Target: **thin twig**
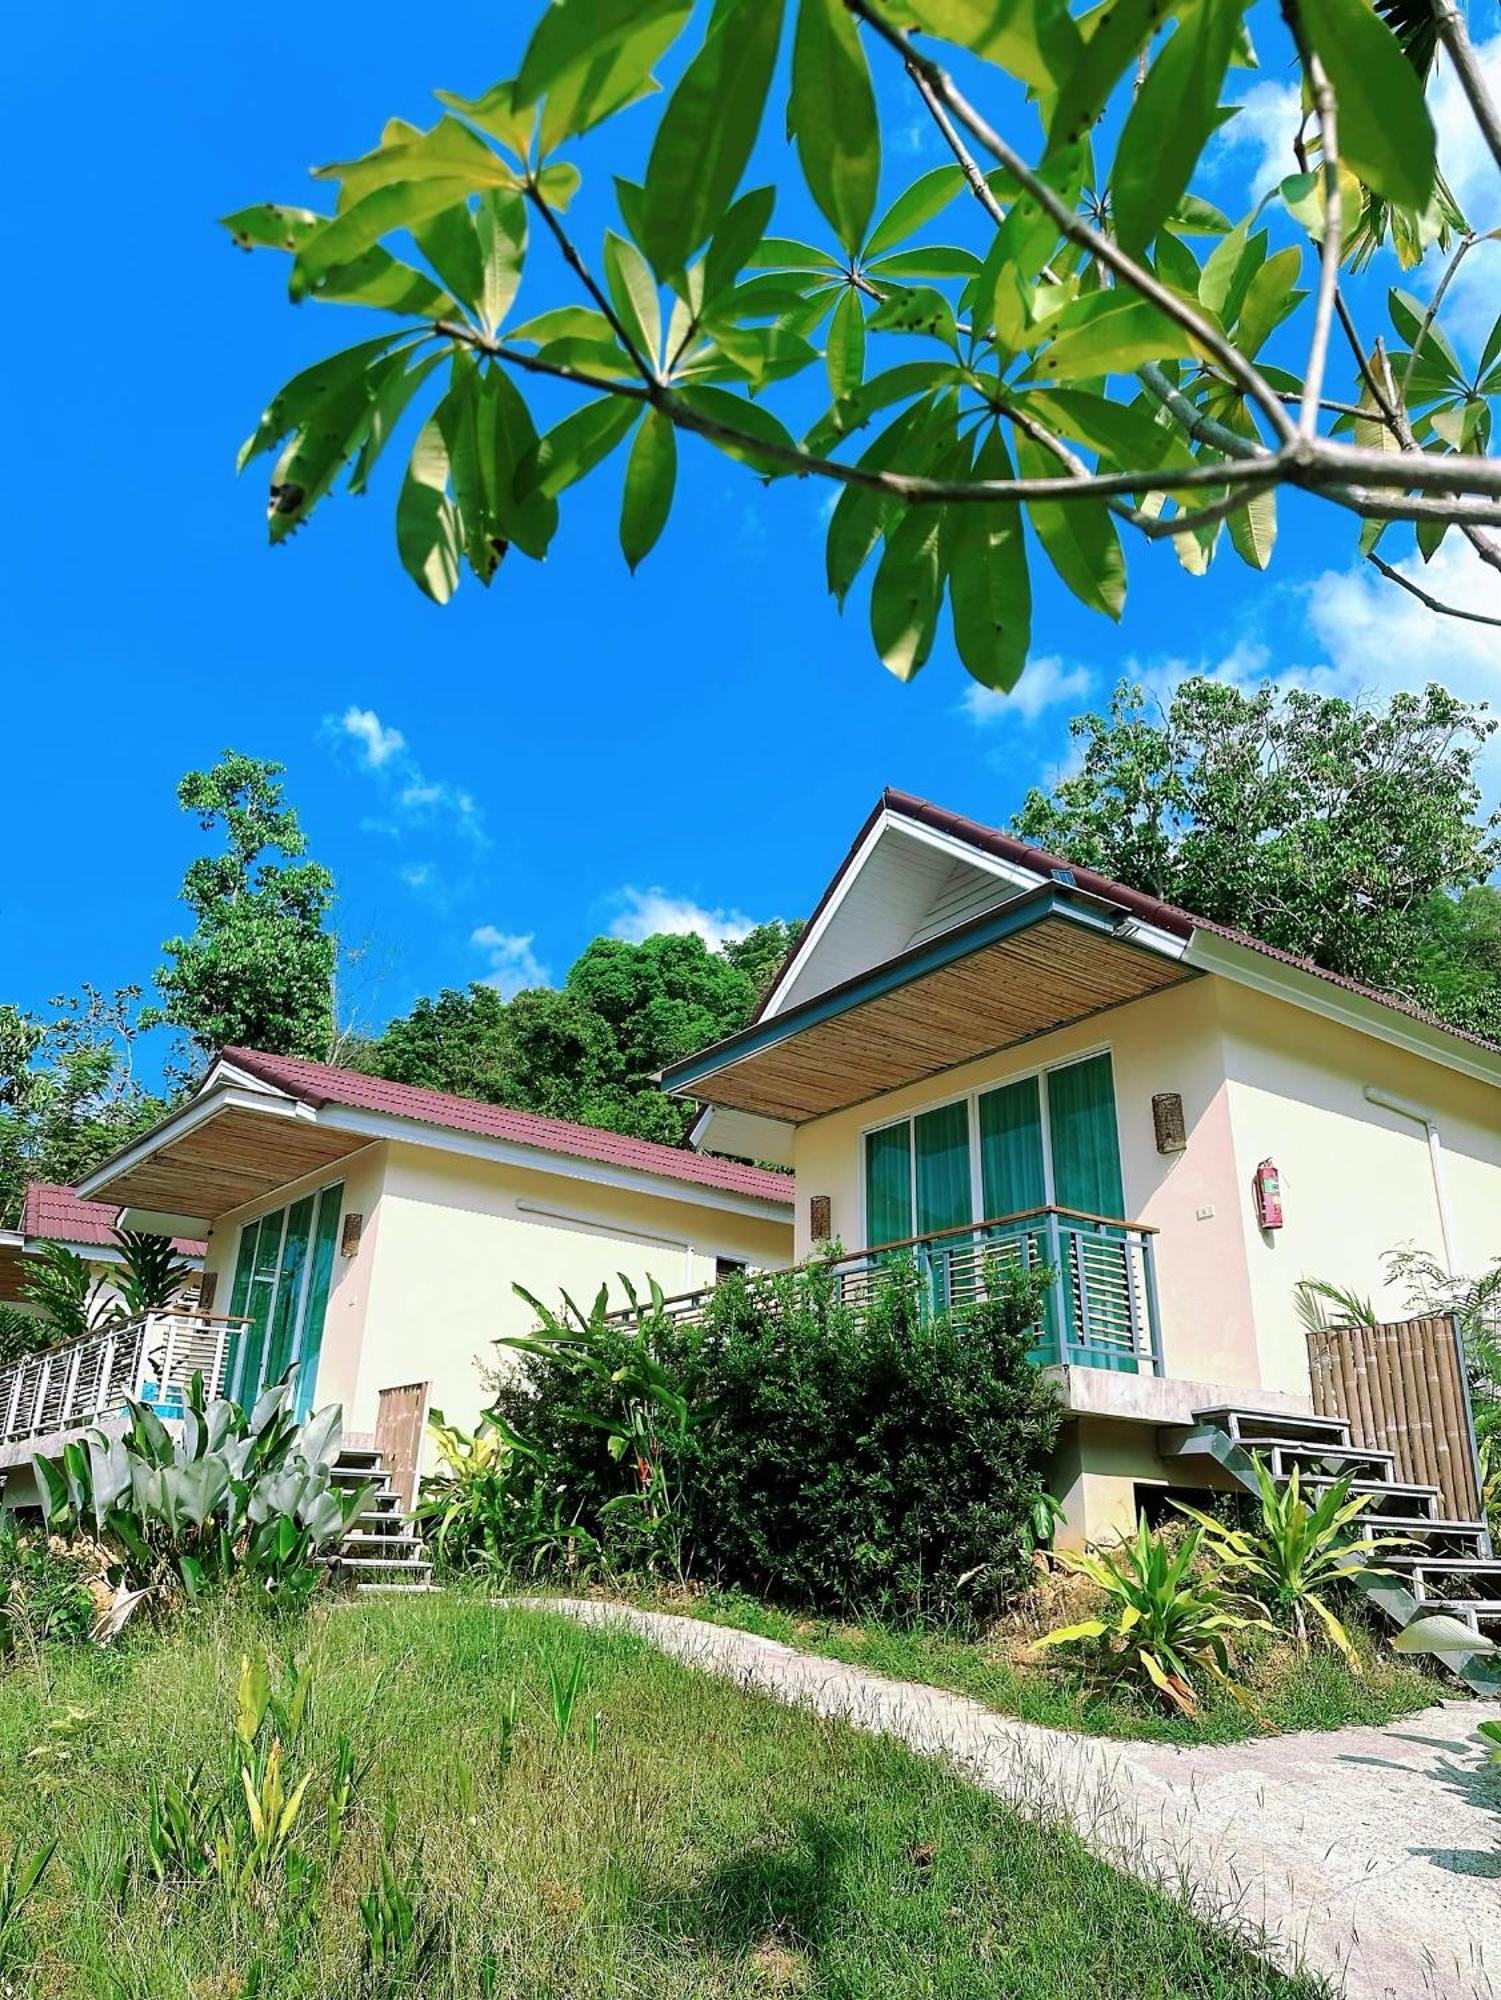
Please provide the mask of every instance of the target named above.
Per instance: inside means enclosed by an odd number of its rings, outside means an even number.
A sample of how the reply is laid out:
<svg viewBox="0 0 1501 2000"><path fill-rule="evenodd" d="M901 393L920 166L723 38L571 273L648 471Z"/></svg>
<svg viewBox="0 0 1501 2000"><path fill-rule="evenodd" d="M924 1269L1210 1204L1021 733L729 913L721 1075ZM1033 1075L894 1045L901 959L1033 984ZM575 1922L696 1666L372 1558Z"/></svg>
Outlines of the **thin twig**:
<svg viewBox="0 0 1501 2000"><path fill-rule="evenodd" d="M1444 602L1422 588L1381 557L1374 549L1367 552L1367 559L1388 579L1409 593L1431 610L1439 614L1493 627L1501 628L1501 618L1467 609Z"/></svg>
<svg viewBox="0 0 1501 2000"><path fill-rule="evenodd" d="M1405 404L1420 350L1429 333L1448 288L1468 253L1481 238L1467 231L1460 240L1442 274L1430 300L1411 345L1400 388L1401 401Z"/></svg>
<svg viewBox="0 0 1501 2000"><path fill-rule="evenodd" d="M563 257L579 278L612 328L645 383L652 384L659 380L654 358L649 360L642 352L605 290L598 284L554 212L534 181L527 181L526 192L536 210L543 218Z"/></svg>

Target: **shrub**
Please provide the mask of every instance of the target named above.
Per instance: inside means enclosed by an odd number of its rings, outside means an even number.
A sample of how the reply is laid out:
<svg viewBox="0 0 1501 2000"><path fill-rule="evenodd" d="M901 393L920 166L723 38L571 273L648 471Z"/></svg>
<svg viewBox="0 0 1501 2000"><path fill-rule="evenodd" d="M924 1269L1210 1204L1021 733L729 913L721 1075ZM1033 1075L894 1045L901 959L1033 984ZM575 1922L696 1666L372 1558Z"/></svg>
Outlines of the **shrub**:
<svg viewBox="0 0 1501 2000"><path fill-rule="evenodd" d="M536 1573L564 1554L573 1566L591 1543L584 1529L564 1519L561 1499L542 1477L537 1453L492 1418L485 1418L473 1433L447 1422L440 1410L431 1411L428 1428L438 1453L441 1469L423 1479L416 1517L438 1562L448 1567L500 1570L529 1566Z"/></svg>
<svg viewBox="0 0 1501 2000"><path fill-rule="evenodd" d="M530 1444L587 1529L618 1552L621 1497L645 1490L640 1467L618 1441L641 1436L640 1384L654 1382L653 1408L685 1410L684 1420L647 1428L648 1479L671 1499L673 1543L685 1570L801 1608L922 1620L988 1612L1024 1574L1034 1541L1033 1514L1059 1423L1055 1394L1030 1359L1041 1280L1016 1276L999 1281L994 1298L948 1314L927 1311L913 1270L892 1265L858 1305L839 1303L828 1269L814 1265L767 1279L731 1275L714 1289L702 1324L677 1324L649 1305L635 1328L608 1327L602 1300L570 1328L571 1341L530 1342L521 1372L497 1393L498 1416Z"/></svg>
<svg viewBox="0 0 1501 2000"><path fill-rule="evenodd" d="M94 1603L87 1585L85 1564L76 1556L38 1531L23 1529L12 1514L0 1512L0 1656L27 1640L79 1641L87 1637L94 1614Z"/></svg>

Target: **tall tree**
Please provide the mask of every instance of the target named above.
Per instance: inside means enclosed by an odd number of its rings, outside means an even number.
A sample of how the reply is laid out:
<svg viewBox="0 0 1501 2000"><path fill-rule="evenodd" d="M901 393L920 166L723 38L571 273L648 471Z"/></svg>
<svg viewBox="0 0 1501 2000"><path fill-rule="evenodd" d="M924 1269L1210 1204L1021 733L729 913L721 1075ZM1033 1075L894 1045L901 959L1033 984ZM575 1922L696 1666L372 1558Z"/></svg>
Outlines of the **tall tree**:
<svg viewBox="0 0 1501 2000"><path fill-rule="evenodd" d="M1139 688L1121 683L1106 714L1086 713L1070 723L1081 761L1047 793L1033 789L1013 822L1019 832L1077 861L1353 978L1418 998L1466 1025L1501 1030L1501 966L1495 896L1479 886L1501 860L1500 815L1481 816L1477 758L1497 725L1483 710L1433 686L1377 706L1264 685L1252 691L1197 677L1180 683L1164 712L1147 707Z"/></svg>
<svg viewBox="0 0 1501 2000"><path fill-rule="evenodd" d="M1427 94L1438 48L1455 80L1453 119L1501 186L1501 110L1453 0L1289 0L1256 18L1255 44L1297 79L1300 106L1273 193L1232 173L1262 147L1231 148L1246 93L1230 72L1256 65L1247 2L892 0L536 1L520 68L471 100L443 90L444 114L427 130L393 119L364 155L314 170L329 194L322 211L264 202L223 218L236 242L289 255L292 298L358 303L386 314L381 333L307 367L268 401L240 463L268 454L270 539L296 532L341 474L360 492L403 410L422 410L395 503L397 553L420 590L446 602L465 562L488 585L505 559L544 557L570 486L626 450L619 541L632 570L653 549L672 509L679 437L722 450L758 477L813 476L839 489L827 533L827 583L841 602L868 566L870 638L883 663L905 680L925 662L947 597L957 653L980 682L1010 689L1026 665L1038 553L1090 611L1120 617L1130 550L1167 538L1188 572L1202 574L1223 542L1255 570L1271 561L1279 490L1305 493L1384 578L1440 611L1497 625L1490 611L1442 601L1393 557L1430 554L1447 533L1501 569L1501 461L1488 454L1501 382L1501 322L1476 340L1456 317L1452 277L1494 218L1470 227L1440 173ZM912 98L890 116L922 119L949 157L904 188L884 187L880 76ZM575 141L619 115L589 153L614 173L619 225L591 243L566 215L580 180ZM785 50L798 175L771 164L782 184L744 188ZM1210 158L1242 213L1228 215L1202 197ZM539 440L533 405L552 393L573 404ZM655 99L653 67L666 57L676 80ZM809 426L809 388L823 384L830 401ZM945 43L957 46L965 87L947 69Z"/></svg>
<svg viewBox="0 0 1501 2000"><path fill-rule="evenodd" d="M729 963L748 974L751 980L758 1000L765 992L779 968L797 941L803 928L802 920L771 919L756 926L741 939L725 941L719 948Z"/></svg>
<svg viewBox="0 0 1501 2000"><path fill-rule="evenodd" d="M137 1030L132 1017L140 989L127 987L108 995L86 986L79 996L54 996L47 1019L38 1020L8 1005L0 1005L0 1226L12 1223L19 1214L26 1185L34 1180L71 1184L161 1116L166 1102L143 1087L134 1074L133 1046Z"/></svg>
<svg viewBox="0 0 1501 2000"><path fill-rule="evenodd" d="M743 1025L796 927L775 922L761 926L738 944L713 952L695 935L655 935L637 943L597 937L576 960L559 989L537 988L502 1001L493 989L478 984L423 999L359 1052L359 1065L372 1073L675 1144L683 1138L690 1114L655 1088L656 1070Z"/></svg>
<svg viewBox="0 0 1501 2000"><path fill-rule="evenodd" d="M186 870L180 896L195 916L193 931L164 941L168 961L155 974L161 1004L142 1015L146 1022L168 1022L184 1031L199 1054L209 1056L228 1043L248 1045L279 1054L327 1057L333 1040L333 983L336 945L328 926L334 891L333 877L321 864L304 860L306 841L295 810L284 802L281 764L228 751L209 770L187 772L177 787L178 802L208 832L223 834L223 850L194 859Z"/></svg>

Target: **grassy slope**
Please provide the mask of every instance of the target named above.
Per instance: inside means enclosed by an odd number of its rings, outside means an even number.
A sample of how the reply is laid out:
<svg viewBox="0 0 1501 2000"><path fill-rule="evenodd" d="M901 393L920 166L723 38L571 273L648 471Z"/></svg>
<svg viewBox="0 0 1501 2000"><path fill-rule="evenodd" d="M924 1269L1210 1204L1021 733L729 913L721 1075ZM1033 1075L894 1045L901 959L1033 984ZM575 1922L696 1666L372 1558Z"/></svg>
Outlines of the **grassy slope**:
<svg viewBox="0 0 1501 2000"><path fill-rule="evenodd" d="M27 1926L34 1962L0 1989L46 2000L237 2000L254 1957L267 1961L261 2000L364 2000L385 1994L533 1996L830 1996L1143 2000L1309 1995L1160 1896L1094 1862L1068 1833L1029 1825L974 1788L899 1748L678 1667L626 1635L584 1634L567 1622L448 1596L339 1608L272 1641L315 1658L314 1751L321 1756L345 1728L370 1758L357 1813L311 1928L280 1926L274 1897L230 1906L214 1888L165 1889L138 1878L118 1902L105 1886L121 1854L141 1843L147 1773L186 1775L200 1758L220 1759L245 1626L227 1617L182 1623L160 1646L143 1635L117 1654L57 1653L0 1681L0 1852L56 1834L60 1850ZM375 1878L388 1798L401 1868L419 1853L418 1917L441 1937L439 1957L423 1981L396 1983L363 1973L355 1899ZM599 1713L597 1750L578 1723L560 1748L545 1691L548 1660L564 1670L582 1653L588 1670L580 1715ZM497 1718L512 1687L521 1690L513 1753L506 1761Z"/></svg>
<svg viewBox="0 0 1501 2000"><path fill-rule="evenodd" d="M729 1624L883 1674L963 1692L1000 1712L1043 1725L1124 1738L1194 1743L1235 1741L1268 1730L1330 1729L1353 1723L1376 1724L1413 1713L1455 1692L1455 1686L1420 1664L1381 1653L1372 1634L1353 1621L1350 1627L1363 1667L1355 1676L1330 1649L1319 1646L1303 1661L1286 1641L1252 1641L1244 1646L1243 1683L1257 1707L1254 1714L1210 1684L1196 1721L1169 1715L1149 1692L1128 1684L1102 1682L1079 1656L1051 1653L1045 1663L1029 1664L1019 1657L1024 1647L1016 1638L974 1640L923 1629L898 1629L792 1616L740 1595L713 1594L651 1601L655 1607Z"/></svg>

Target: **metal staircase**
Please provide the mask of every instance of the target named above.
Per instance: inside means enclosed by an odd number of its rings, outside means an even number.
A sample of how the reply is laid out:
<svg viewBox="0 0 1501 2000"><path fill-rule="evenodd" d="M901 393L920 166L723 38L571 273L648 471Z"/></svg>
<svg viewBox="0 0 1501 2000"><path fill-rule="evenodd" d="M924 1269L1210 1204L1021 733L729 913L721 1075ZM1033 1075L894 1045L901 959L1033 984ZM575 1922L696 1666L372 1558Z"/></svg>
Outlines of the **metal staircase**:
<svg viewBox="0 0 1501 2000"><path fill-rule="evenodd" d="M1214 1464L1249 1492L1257 1493L1253 1454L1261 1458L1274 1480L1285 1481L1297 1466L1301 1488L1315 1496L1351 1470L1356 1474L1350 1493L1370 1495L1367 1517L1374 1535L1401 1535L1410 1546L1378 1553L1385 1574L1355 1572L1350 1581L1400 1630L1419 1616L1444 1611L1483 1637L1501 1642L1501 1560L1494 1556L1486 1523L1445 1517L1438 1487L1399 1482L1392 1454L1355 1445L1345 1420L1225 1407L1194 1412L1192 1425L1158 1432L1159 1456L1172 1465ZM1501 1654L1442 1654L1441 1662L1478 1694L1501 1695Z"/></svg>
<svg viewBox="0 0 1501 2000"><path fill-rule="evenodd" d="M332 1482L346 1487L372 1483L374 1488L361 1511L354 1517L334 1565L339 1576L353 1580L359 1591L425 1591L435 1588L431 1580L431 1564L412 1517L401 1512L401 1497L391 1483L386 1463L378 1449L343 1445L332 1468Z"/></svg>

